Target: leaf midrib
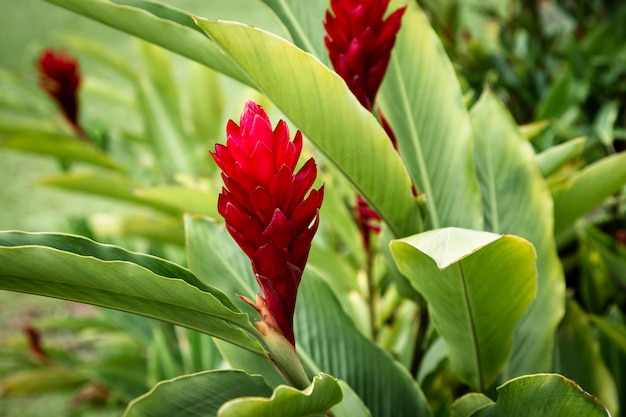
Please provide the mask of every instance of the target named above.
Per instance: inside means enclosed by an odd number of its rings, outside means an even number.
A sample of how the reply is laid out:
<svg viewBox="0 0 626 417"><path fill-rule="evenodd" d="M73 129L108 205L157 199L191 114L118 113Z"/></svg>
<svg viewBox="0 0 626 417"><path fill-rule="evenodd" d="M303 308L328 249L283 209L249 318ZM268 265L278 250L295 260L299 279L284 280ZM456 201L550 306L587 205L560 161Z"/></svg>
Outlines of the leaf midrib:
<svg viewBox="0 0 626 417"><path fill-rule="evenodd" d="M478 389L482 392L483 386L482 363L480 349L478 341L478 335L471 302L467 285L467 280L463 269L462 262L458 262L458 266L461 277L463 296L465 307L468 315L470 327L470 331L472 342L472 346L475 353L475 358L478 382Z"/></svg>

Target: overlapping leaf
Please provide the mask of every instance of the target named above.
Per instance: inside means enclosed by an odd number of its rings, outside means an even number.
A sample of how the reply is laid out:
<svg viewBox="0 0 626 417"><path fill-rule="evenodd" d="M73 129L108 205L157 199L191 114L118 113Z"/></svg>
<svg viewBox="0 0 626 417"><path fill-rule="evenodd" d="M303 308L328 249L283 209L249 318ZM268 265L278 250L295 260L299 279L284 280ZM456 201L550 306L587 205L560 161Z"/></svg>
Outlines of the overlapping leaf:
<svg viewBox="0 0 626 417"><path fill-rule="evenodd" d="M203 283L189 271L177 265L155 257L130 252L118 247L100 244L82 237L60 234L13 232L0 232L0 289L29 293L82 302L117 309L167 321L218 337L252 351L263 354L264 350L256 340L251 337L256 331L250 323L247 315L240 312L222 292Z"/></svg>
<svg viewBox="0 0 626 417"><path fill-rule="evenodd" d="M257 87L264 94L273 101L288 118L336 164L381 215L397 235L405 235L419 230L419 216L416 203L411 193L410 179L402 161L393 148L384 131L373 116L359 104L341 78L312 56L284 40L267 32L237 23L196 18L196 22Z"/></svg>
<svg viewBox="0 0 626 417"><path fill-rule="evenodd" d="M553 223L552 202L547 185L540 170L532 147L520 133L514 121L508 112L492 93L487 90L472 110L471 115L475 138L475 157L483 200L486 230L496 233L508 233L520 236L531 242L537 250L538 286L537 297L518 328L508 371L511 376L550 371L552 366L553 336L564 311L564 277L552 233Z"/></svg>
<svg viewBox="0 0 626 417"><path fill-rule="evenodd" d="M411 2L406 10L392 55L390 64L379 94L379 102L396 135L400 153L419 192L425 194L428 224L433 228L452 226L469 228L478 230L482 229L482 212L479 189L472 154L473 145L472 128L468 112L463 102L460 87L453 68L436 34L415 2Z"/></svg>
<svg viewBox="0 0 626 417"><path fill-rule="evenodd" d="M451 364L462 380L477 390L484 390L492 384L506 363L512 347L515 328L536 294L536 255L531 244L520 237L446 227L391 242L393 255L399 269L426 300L433 323L441 336L446 340Z"/></svg>

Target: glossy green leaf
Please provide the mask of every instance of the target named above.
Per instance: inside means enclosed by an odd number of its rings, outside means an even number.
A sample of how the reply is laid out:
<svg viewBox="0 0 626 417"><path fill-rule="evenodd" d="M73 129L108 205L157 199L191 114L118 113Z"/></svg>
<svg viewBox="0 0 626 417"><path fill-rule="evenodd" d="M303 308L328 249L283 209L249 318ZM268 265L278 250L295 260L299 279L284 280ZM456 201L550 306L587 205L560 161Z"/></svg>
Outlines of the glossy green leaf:
<svg viewBox="0 0 626 417"><path fill-rule="evenodd" d="M626 355L626 325L600 316L590 315L589 318L600 331L618 348Z"/></svg>
<svg viewBox="0 0 626 417"><path fill-rule="evenodd" d="M574 382L560 375L552 374L539 374L514 378L498 388L498 398L496 403L483 408L472 416L477 417L526 417L530 416L545 417L609 417L610 415L596 398L586 393Z"/></svg>
<svg viewBox="0 0 626 417"><path fill-rule="evenodd" d="M146 0L46 0L52 3L158 45L210 67L246 84L252 84L249 80L237 67L231 60L224 56L216 45L212 42L195 26L191 17L188 12L167 5Z"/></svg>
<svg viewBox="0 0 626 417"><path fill-rule="evenodd" d="M537 288L536 254L532 245L521 237L453 228L446 228L426 232L391 242L392 253L399 269L426 300L434 326L447 344L451 365L463 381L475 389L482 390L490 386L506 364L512 347L515 328L535 296Z"/></svg>
<svg viewBox="0 0 626 417"><path fill-rule="evenodd" d="M553 190L555 225L555 235L559 234L581 217L600 204L609 196L617 191L626 184L626 153L620 153L602 159L588 166L581 171L570 176L565 183L558 188Z"/></svg>
<svg viewBox="0 0 626 417"><path fill-rule="evenodd" d="M337 380L329 375L322 374L313 379L312 385L301 391L285 385L280 386L275 389L271 398L250 397L233 399L222 406L218 412L218 417L273 417L279 415L283 417L296 417L318 415L323 415L334 405L342 400L342 392Z"/></svg>
<svg viewBox="0 0 626 417"><path fill-rule="evenodd" d="M371 417L372 415L363 402L347 383L339 379L339 384L341 388L343 395L341 402L333 407L332 411L335 417L351 417L355 416L364 417Z"/></svg>
<svg viewBox="0 0 626 417"><path fill-rule="evenodd" d="M379 94L379 100L385 116L391 125L397 138L400 153L419 192L425 194L428 224L433 228L452 226L479 230L483 228L480 192L472 155L473 144L472 127L468 112L463 102L460 87L454 70L437 36L425 16L419 9L416 2L411 2L406 10L383 85Z"/></svg>
<svg viewBox="0 0 626 417"><path fill-rule="evenodd" d="M543 177L547 177L554 173L581 155L586 140L585 136L577 139L570 140L558 145L549 148L538 155L537 156L537 161Z"/></svg>
<svg viewBox="0 0 626 417"><path fill-rule="evenodd" d="M117 309L158 319L190 328L228 341L254 352L263 353L263 348L249 334L256 334L256 330L249 321L248 315L240 312L222 292L204 284L188 270L170 262L152 256L129 252L116 246L100 244L82 237L60 234L13 232L0 232L0 289L22 292L82 302Z"/></svg>
<svg viewBox="0 0 626 417"><path fill-rule="evenodd" d="M351 181L399 236L413 233L420 228L420 218L416 202L411 193L410 179L400 158L374 116L359 104L342 79L316 59L283 39L269 33L243 24L195 18L197 23L208 34L254 83L258 89L275 103L278 107Z"/></svg>
<svg viewBox="0 0 626 417"><path fill-rule="evenodd" d="M618 395L614 380L603 359L600 349L600 345L585 313L575 301L568 299L566 314L560 326L557 334L554 371L573 380L587 392L599 398L602 402L613 415L617 415L618 401Z"/></svg>
<svg viewBox="0 0 626 417"><path fill-rule="evenodd" d="M526 139L520 134L514 121L506 109L491 92L485 91L478 103L473 108L471 114L475 137L475 149L474 153L483 199L486 229L491 232L514 234L526 239L534 245L537 251L538 291L536 299L518 327L506 378L525 374L550 371L552 366L553 339L554 333L564 313L564 294L565 286L563 272L552 233L553 221L551 196L544 178L539 169L534 151Z"/></svg>
<svg viewBox="0 0 626 417"><path fill-rule="evenodd" d="M0 140L0 148L17 150L47 155L69 161L83 162L107 168L119 170L124 170L99 149L74 137L63 136L59 134L39 132L24 132L3 136Z"/></svg>
<svg viewBox="0 0 626 417"><path fill-rule="evenodd" d="M415 417L430 416L431 414L423 394L415 381L407 371L385 351L360 333L337 300L327 282L312 269L306 269L300 286L295 316L295 330L299 353L305 366L311 368L313 373L326 372L346 382L360 398L373 416Z"/></svg>
<svg viewBox="0 0 626 417"><path fill-rule="evenodd" d="M310 0L306 1L296 0L261 0L277 15L288 30L296 46L314 55L328 66L329 62L328 53L324 43L325 30L323 26L323 21L325 17L325 12L329 5L328 0Z"/></svg>
<svg viewBox="0 0 626 417"><path fill-rule="evenodd" d="M452 406L452 413L451 417L469 417L481 409L493 403L493 401L488 397L480 393L471 393L465 395L454 402Z"/></svg>
<svg viewBox="0 0 626 417"><path fill-rule="evenodd" d="M219 408L226 402L238 397L259 396L270 396L272 392L271 388L266 385L261 376L250 375L241 371L231 370L209 371L183 376L159 383L149 392L130 403L123 417L217 417Z"/></svg>

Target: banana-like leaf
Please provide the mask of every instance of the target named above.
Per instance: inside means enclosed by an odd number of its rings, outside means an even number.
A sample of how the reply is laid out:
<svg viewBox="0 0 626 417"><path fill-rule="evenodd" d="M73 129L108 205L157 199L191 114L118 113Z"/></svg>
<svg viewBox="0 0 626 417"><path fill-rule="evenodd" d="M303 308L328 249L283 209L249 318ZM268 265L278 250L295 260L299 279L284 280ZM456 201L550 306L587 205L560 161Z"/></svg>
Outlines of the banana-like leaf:
<svg viewBox="0 0 626 417"><path fill-rule="evenodd" d="M420 230L420 217L417 203L412 194L410 178L402 161L374 116L361 106L341 78L311 55L299 49L292 44L268 32L238 23L195 18L196 22L224 52L254 83L259 90L274 102L281 111L347 176L390 226L397 236L404 236Z"/></svg>
<svg viewBox="0 0 626 417"><path fill-rule="evenodd" d="M622 188L626 183L626 153L620 153L602 159L588 166L581 171L568 177L568 181L553 191L555 223L554 231L557 236L578 219L600 204L608 197Z"/></svg>
<svg viewBox="0 0 626 417"><path fill-rule="evenodd" d="M577 139L570 140L559 145L553 146L544 151L537 156L537 161L542 174L546 178L573 160L581 155L586 140L585 136Z"/></svg>
<svg viewBox="0 0 626 417"><path fill-rule="evenodd" d="M239 397L258 396L268 397L272 394L272 390L263 380L261 376L250 375L238 370L225 370L221 371L209 371L183 376L159 383L149 392L130 403L123 417L217 417L219 408L226 402Z"/></svg>
<svg viewBox="0 0 626 417"><path fill-rule="evenodd" d="M596 398L583 391L575 382L560 375L552 374L536 374L513 379L498 388L498 398L497 402L484 407L471 416L476 417L526 417L530 416L553 417L610 417L609 413Z"/></svg>
<svg viewBox="0 0 626 417"><path fill-rule="evenodd" d="M203 283L188 270L173 263L151 256L130 252L116 246L100 244L83 237L61 234L14 232L0 232L0 289L35 294L93 304L147 316L183 326L220 338L257 353L264 354L264 349L250 334L257 334L247 315L238 310L222 292Z"/></svg>
<svg viewBox="0 0 626 417"><path fill-rule="evenodd" d="M471 416L481 409L494 403L490 398L480 393L471 393L465 395L454 402L452 406L452 412L451 417L469 417Z"/></svg>
<svg viewBox="0 0 626 417"><path fill-rule="evenodd" d="M390 64L379 94L379 99L384 115L391 125L397 138L400 153L419 192L425 194L428 224L433 228L452 226L479 230L483 229L481 199L472 153L473 146L472 127L455 72L436 34L415 2L411 2L407 7L392 55Z"/></svg>
<svg viewBox="0 0 626 417"><path fill-rule="evenodd" d="M324 31L323 22L326 10L329 6L328 0L309 0L305 1L297 0L262 0L279 18L289 31L295 45L304 50L314 55L328 66L329 62L328 53L324 43L325 29Z"/></svg>
<svg viewBox="0 0 626 417"><path fill-rule="evenodd" d="M337 380L329 375L322 374L315 377L311 385L304 390L300 390L284 385L277 387L270 398L250 397L233 399L222 406L218 412L218 417L273 417L279 415L283 417L295 417L319 415L323 415L334 405L340 402L342 398L342 392Z"/></svg>
<svg viewBox="0 0 626 417"><path fill-rule="evenodd" d="M223 55L217 46L208 39L194 24L188 12L160 3L144 0L46 0L52 3L163 47L214 69L248 85L253 85L249 79L242 73L232 61Z"/></svg>
<svg viewBox="0 0 626 417"><path fill-rule="evenodd" d="M446 228L426 232L391 242L392 253L399 269L426 300L435 327L446 342L452 367L463 381L475 389L482 390L491 385L507 362L512 347L515 328L535 296L537 288L536 254L532 245L521 237L453 228Z"/></svg>
<svg viewBox="0 0 626 417"><path fill-rule="evenodd" d="M535 154L530 144L520 133L511 115L490 91L485 91L478 103L473 108L471 114L475 138L475 149L474 153L483 199L486 229L491 232L513 234L525 238L535 246L537 253L538 285L537 297L518 327L510 362L507 369L508 375L505 379L526 374L551 371L554 333L564 313L564 276L552 232L553 224L552 202L548 187L538 166Z"/></svg>
<svg viewBox="0 0 626 417"><path fill-rule="evenodd" d="M53 133L41 132L24 132L3 136L0 140L0 148L10 149L47 155L69 161L83 162L102 167L123 171L124 169L109 158L105 153L93 146L82 141L77 138Z"/></svg>
<svg viewBox="0 0 626 417"><path fill-rule="evenodd" d="M304 365L312 368L314 373L326 372L346 382L361 399L373 416L416 417L423 417L431 415L425 398L418 385L405 368L380 347L362 335L351 320L345 313L327 282L312 269L306 269L300 286L295 316L295 331L299 354L303 359Z"/></svg>

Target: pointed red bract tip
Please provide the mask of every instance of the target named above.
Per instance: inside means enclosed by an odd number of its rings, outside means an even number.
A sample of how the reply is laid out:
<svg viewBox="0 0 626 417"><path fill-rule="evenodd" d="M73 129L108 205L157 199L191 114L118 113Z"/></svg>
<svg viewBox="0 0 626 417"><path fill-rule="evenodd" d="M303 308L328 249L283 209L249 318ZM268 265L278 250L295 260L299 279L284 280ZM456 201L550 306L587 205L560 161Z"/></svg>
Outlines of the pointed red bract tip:
<svg viewBox="0 0 626 417"><path fill-rule="evenodd" d="M275 324L291 344L295 346L293 322L297 291L308 256L312 240L319 223L319 211L323 198L323 187L317 190L312 188L317 175L317 167L314 160L310 159L296 172L296 166L302 150L302 135L298 130L292 142L287 124L282 120L272 129L271 121L262 107L251 101L247 101L238 126L232 119L228 124L226 145L216 145L211 155L221 170L225 185L218 200L218 211L225 219L227 230L251 260L254 273L263 293L265 315L270 314L272 319L261 317L268 324Z"/></svg>
<svg viewBox="0 0 626 417"><path fill-rule="evenodd" d="M362 105L371 111L374 105L375 98L389 64L391 53L406 7L402 7L389 15L387 19L383 19L390 0L331 0L331 9L326 12L324 26L326 33L324 40L334 69L345 81L350 89Z"/></svg>
<svg viewBox="0 0 626 417"><path fill-rule="evenodd" d="M37 67L39 71L39 85L47 94L55 100L67 119L73 126L78 127L78 91L81 81L78 62L76 59L64 51L55 52L53 49L45 49L38 58L37 63Z"/></svg>

